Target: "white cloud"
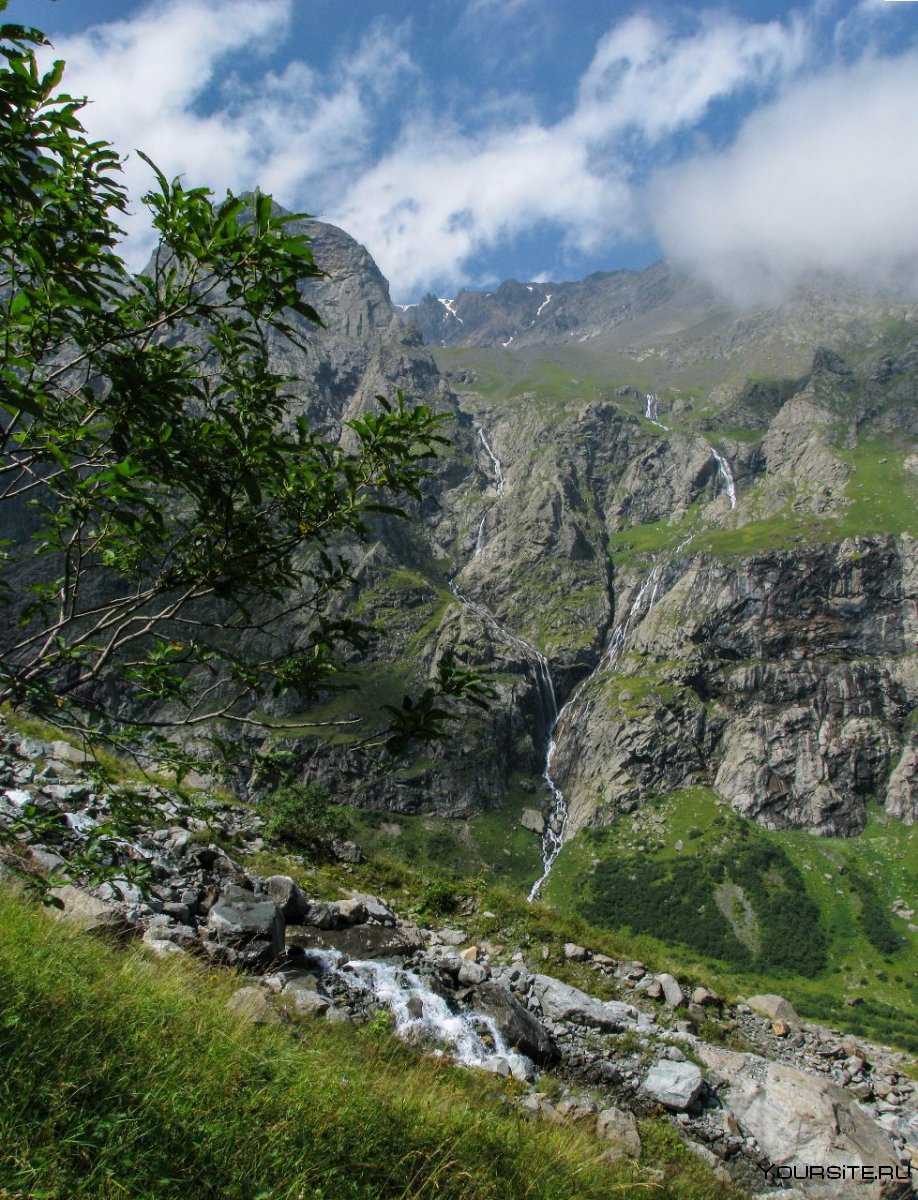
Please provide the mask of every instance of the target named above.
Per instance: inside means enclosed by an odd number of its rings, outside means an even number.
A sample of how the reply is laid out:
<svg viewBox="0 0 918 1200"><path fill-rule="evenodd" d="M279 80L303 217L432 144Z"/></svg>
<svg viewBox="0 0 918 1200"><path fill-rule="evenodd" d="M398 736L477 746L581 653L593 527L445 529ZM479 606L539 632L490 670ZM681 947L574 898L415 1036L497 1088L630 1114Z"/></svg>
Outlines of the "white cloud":
<svg viewBox="0 0 918 1200"><path fill-rule="evenodd" d="M778 22L751 24L720 14L702 13L695 33L678 35L665 24L646 15L633 16L608 32L601 40L580 85L579 103L570 123L571 130L593 140L629 129L636 130L651 143L701 119L714 101L739 91L766 86L791 74L803 61L806 42L805 27L796 17L788 27Z"/></svg>
<svg viewBox="0 0 918 1200"><path fill-rule="evenodd" d="M698 121L714 101L743 89L765 87L798 69L805 41L800 23L755 25L705 16L694 33L677 37L666 23L642 15L623 22L603 37L581 82L575 109L555 125L539 125L531 119L470 137L454 129L423 127L408 131L392 152L367 170L333 209L334 217L368 245L397 289L407 295L437 282L468 283L468 263L473 256L545 221L561 227L565 245L584 251L641 233L632 180L636 167L629 159L635 134L650 144Z"/></svg>
<svg viewBox="0 0 918 1200"><path fill-rule="evenodd" d="M111 141L126 158L125 181L135 197L152 183L148 168L131 151L140 147L169 176L184 175L189 185L207 184L218 194L227 187L238 190L260 186L291 206L308 196L314 205L330 195L328 180L364 161L373 105L411 65L396 35L372 31L349 59L340 61L325 78L303 61L291 61L280 73L268 72L254 82L233 69L237 55L253 56L276 46L287 30L293 0L155 0L127 19L95 27L81 35L56 40L53 54L67 60L65 85L71 93L92 98L81 116L91 135ZM153 242L143 212L129 224L128 256L134 266L142 264Z"/></svg>
<svg viewBox="0 0 918 1200"><path fill-rule="evenodd" d="M778 299L813 271L878 285L918 284L918 155L916 151L918 99L918 53L912 52L895 59L874 59L792 86L781 99L750 117L735 144L726 152L694 159L657 176L648 190L657 232L665 251L738 300Z"/></svg>
<svg viewBox="0 0 918 1200"><path fill-rule="evenodd" d="M916 251L914 114L918 109L918 72L914 56L871 60L800 83L819 55L850 55L853 31L878 22L877 0L864 0L831 28L828 44L814 48L815 30L831 21L832 0L818 0L807 16L762 23L705 11L680 26L648 14L629 17L605 32L581 78L571 85L570 110L554 123L539 118L538 98L500 89L492 76L476 93L472 66L461 78L471 102L447 115L442 106L457 99L457 75L438 93L439 80L423 77L409 52L411 28L373 25L351 53L323 66L302 60L288 43L294 0L153 0L127 18L60 41L54 51L68 60L67 89L93 97L84 119L94 136L112 140L123 154L142 147L169 175L184 174L190 184L240 190L261 185L288 207L313 211L337 221L366 244L402 300L432 286L451 288L481 280L483 258L517 238L547 229L562 249L586 252L648 235L648 212L666 250L737 294L740 280L775 290L799 270L818 269L887 275ZM687 146L706 145L702 123L717 103L770 104L750 118L730 151L699 156ZM515 34L504 27L510 15L532 22L545 8L526 0L502 7L494 0L469 0L480 21L490 11L487 53L497 53ZM148 169L134 156L125 170L135 196L150 185ZM151 242L136 218L131 263L141 263ZM679 158L683 163L644 186L649 164ZM267 54L283 45L286 63L268 70ZM258 55L266 56L261 76L249 68Z"/></svg>

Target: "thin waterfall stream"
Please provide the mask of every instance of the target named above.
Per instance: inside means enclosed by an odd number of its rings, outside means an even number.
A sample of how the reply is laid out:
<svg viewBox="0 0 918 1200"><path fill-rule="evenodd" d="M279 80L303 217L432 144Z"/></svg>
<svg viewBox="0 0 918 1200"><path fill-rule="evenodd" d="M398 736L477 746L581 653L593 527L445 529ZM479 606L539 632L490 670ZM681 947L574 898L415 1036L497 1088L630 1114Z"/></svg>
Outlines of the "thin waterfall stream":
<svg viewBox="0 0 918 1200"><path fill-rule="evenodd" d="M560 712L547 658L530 643L506 629L486 606L460 592L454 580L450 580L449 587L455 598L486 622L504 639L520 650L533 667L546 733L546 751L543 776L552 798L541 841L542 872L529 891L528 899L533 902L537 898L563 847L568 814L567 800L551 773L557 744L555 735L568 713L574 714L574 728L579 727L588 715L590 704L581 712L577 712L584 689L597 674L612 671L621 659L636 624L652 610L658 597L665 563L656 558L651 568L638 589L624 617L614 628L606 648L593 672L584 679ZM705 440L706 448L715 461L732 509L737 503L735 480L729 461ZM493 467L497 497L503 496L505 484L502 462L495 453L483 428L478 428L478 437ZM659 418L659 399L655 393L645 393L645 419L668 433L668 427ZM486 512L479 524L473 554L476 558L483 548ZM674 549L674 557L689 543L689 535Z"/></svg>

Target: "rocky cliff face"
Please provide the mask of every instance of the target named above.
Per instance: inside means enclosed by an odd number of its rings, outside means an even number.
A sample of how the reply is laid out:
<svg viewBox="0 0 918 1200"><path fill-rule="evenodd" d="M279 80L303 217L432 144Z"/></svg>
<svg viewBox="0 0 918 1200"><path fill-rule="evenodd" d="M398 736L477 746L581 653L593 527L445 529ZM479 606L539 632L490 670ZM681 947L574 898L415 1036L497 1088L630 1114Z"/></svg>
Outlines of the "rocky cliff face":
<svg viewBox="0 0 918 1200"><path fill-rule="evenodd" d="M449 743L391 772L351 756L346 738L299 746L305 776L325 778L343 799L410 812L433 810L463 815L525 791L548 810L554 795L542 779L550 736L556 741L549 772L568 804L567 836L653 795L699 781L715 787L737 810L771 827L847 835L862 829L871 797L906 822L918 819L915 736L918 557L915 540L918 321L912 309L844 298L834 308L811 295L787 313L729 314L665 265L562 286L506 284L491 294L464 293L453 303L428 298L410 315L429 339L462 348L430 354L391 308L385 283L363 249L331 227L314 226L315 254L331 278L311 287L328 330L310 336L309 359L284 365L307 379L299 402L310 417L330 429L393 387L453 412L452 445L411 528L381 524L346 604L375 631L369 676L361 702L328 701L335 712L357 715L392 697L450 648L491 672L499 697L489 714L466 722ZM762 376L757 339L786 370ZM578 355L570 344L591 321L599 333Z"/></svg>

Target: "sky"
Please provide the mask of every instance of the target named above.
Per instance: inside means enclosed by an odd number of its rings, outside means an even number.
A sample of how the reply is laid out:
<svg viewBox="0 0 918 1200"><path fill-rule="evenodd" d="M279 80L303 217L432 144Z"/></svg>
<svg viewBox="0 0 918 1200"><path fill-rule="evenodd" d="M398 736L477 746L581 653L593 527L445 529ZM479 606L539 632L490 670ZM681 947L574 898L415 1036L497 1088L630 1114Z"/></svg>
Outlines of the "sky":
<svg viewBox="0 0 918 1200"><path fill-rule="evenodd" d="M395 302L410 303L430 291L449 298L463 287L486 288L503 279L559 281L670 258L739 302L775 302L814 272L867 285L905 287L918 297L918 0L817 0L797 6L770 0L693 5L568 0L10 0L3 19L36 26L51 37L54 57L67 60L66 90L90 99L82 120L94 137L111 141L125 157L124 174L136 202L124 254L138 268L153 245L140 200L152 179L136 148L148 154L167 175L223 193L261 187L285 207L339 224L367 247L388 279Z"/></svg>

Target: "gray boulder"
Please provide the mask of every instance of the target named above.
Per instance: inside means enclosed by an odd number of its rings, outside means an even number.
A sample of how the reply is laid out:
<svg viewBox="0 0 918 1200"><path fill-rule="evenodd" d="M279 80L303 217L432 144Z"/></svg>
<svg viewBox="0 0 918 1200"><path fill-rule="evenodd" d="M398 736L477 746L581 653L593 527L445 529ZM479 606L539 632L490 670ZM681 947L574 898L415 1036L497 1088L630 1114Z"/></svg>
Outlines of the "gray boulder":
<svg viewBox="0 0 918 1200"><path fill-rule="evenodd" d="M618 1001L600 1001L575 988L549 976L535 974L532 978L531 996L537 1001L544 1016L553 1021L567 1021L609 1031L617 1031L626 1027L649 1023L647 1018L632 1006Z"/></svg>
<svg viewBox="0 0 918 1200"><path fill-rule="evenodd" d="M685 1005L686 1001L685 996L678 982L671 974L664 973L657 976L657 979L661 987L665 1002L669 1007L674 1008Z"/></svg>
<svg viewBox="0 0 918 1200"><path fill-rule="evenodd" d="M300 923L304 918L310 906L303 892L291 877L282 875L273 875L264 880L264 890L269 898L280 908L287 923L294 924Z"/></svg>
<svg viewBox="0 0 918 1200"><path fill-rule="evenodd" d="M250 969L269 965L283 954L285 922L282 912L272 900L259 897L239 886L230 885L221 892L210 910L204 932L205 947L210 955L228 963Z"/></svg>
<svg viewBox="0 0 918 1200"><path fill-rule="evenodd" d="M644 1081L644 1090L653 1099L668 1109L679 1112L687 1111L700 1096L704 1088L704 1079L698 1066L694 1063L663 1060L652 1067Z"/></svg>
<svg viewBox="0 0 918 1200"><path fill-rule="evenodd" d="M597 1117L596 1124L596 1133L599 1138L610 1143L610 1149L617 1151L619 1157L639 1158L641 1151L641 1142L635 1117L632 1113L612 1107L601 1110Z"/></svg>
<svg viewBox="0 0 918 1200"><path fill-rule="evenodd" d="M879 1167L894 1168L897 1160L889 1137L840 1085L784 1064L767 1061L756 1055L735 1053L699 1043L697 1048L713 1080L719 1076L718 1096L745 1134L753 1136L776 1170L769 1182L778 1183L781 1169L798 1169L797 1187L814 1200L835 1200L840 1194L863 1200L878 1200L885 1195L879 1182L846 1178L842 1193L838 1180L798 1179L804 1168L815 1165L853 1168L868 1167L876 1180Z"/></svg>
<svg viewBox="0 0 918 1200"><path fill-rule="evenodd" d="M781 996L773 994L762 994L749 997L746 1002L750 1009L774 1021L780 1020L799 1026L801 1023L801 1019L791 1004Z"/></svg>
<svg viewBox="0 0 918 1200"><path fill-rule="evenodd" d="M479 984L475 990L472 1004L476 1010L493 1019L499 1031L507 1043L540 1065L547 1066L559 1061L559 1051L552 1038L535 1016L516 1000L506 985L492 979Z"/></svg>

